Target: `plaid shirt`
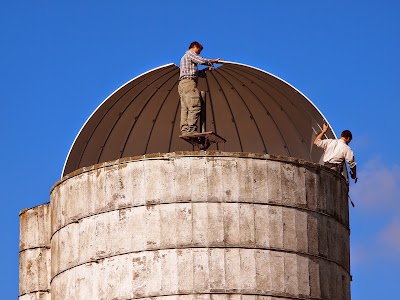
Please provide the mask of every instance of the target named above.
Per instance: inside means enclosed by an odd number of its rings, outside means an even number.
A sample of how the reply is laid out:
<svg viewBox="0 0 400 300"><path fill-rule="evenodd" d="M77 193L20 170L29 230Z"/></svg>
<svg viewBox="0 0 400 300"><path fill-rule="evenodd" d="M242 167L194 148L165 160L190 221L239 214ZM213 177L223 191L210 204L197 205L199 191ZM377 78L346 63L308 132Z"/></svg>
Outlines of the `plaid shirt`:
<svg viewBox="0 0 400 300"><path fill-rule="evenodd" d="M185 78L189 78L193 79L197 81L198 73L198 64L213 66L209 59L206 59L198 55L190 50L188 50L183 56L181 59L180 64L180 75L179 80L181 80Z"/></svg>

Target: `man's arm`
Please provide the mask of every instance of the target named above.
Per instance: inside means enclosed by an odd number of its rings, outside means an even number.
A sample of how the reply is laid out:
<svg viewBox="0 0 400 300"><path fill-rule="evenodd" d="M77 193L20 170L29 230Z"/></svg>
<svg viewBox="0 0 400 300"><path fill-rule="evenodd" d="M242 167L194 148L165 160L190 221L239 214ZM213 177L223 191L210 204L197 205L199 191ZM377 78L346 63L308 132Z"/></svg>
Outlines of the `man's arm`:
<svg viewBox="0 0 400 300"><path fill-rule="evenodd" d="M202 63L202 65L206 65L209 66L209 70L211 70L212 67L213 69L213 64L218 62L218 61L222 59L218 58L216 59L205 59L206 62L204 63Z"/></svg>
<svg viewBox="0 0 400 300"><path fill-rule="evenodd" d="M314 141L315 146L316 145L318 141L322 139L323 135L325 134L329 127L328 126L325 122L323 125L322 131L317 135L317 136Z"/></svg>
<svg viewBox="0 0 400 300"><path fill-rule="evenodd" d="M191 51L188 51L188 54L190 58L194 63L204 65L212 66L212 64L217 62L222 59L219 58L215 59L208 59L200 56Z"/></svg>
<svg viewBox="0 0 400 300"><path fill-rule="evenodd" d="M357 175L356 164L353 152L349 147L349 151L347 151L345 159L346 160L351 171L350 172L351 178L355 180L355 184L357 181Z"/></svg>
<svg viewBox="0 0 400 300"><path fill-rule="evenodd" d="M222 59L220 58L216 58L218 59L210 59L210 61L212 64L217 63Z"/></svg>
<svg viewBox="0 0 400 300"><path fill-rule="evenodd" d="M197 64L206 64L210 61L204 58L199 55L198 55L192 51L188 51L187 54L192 62L196 63Z"/></svg>
<svg viewBox="0 0 400 300"><path fill-rule="evenodd" d="M357 179L356 164L353 168L349 168L351 169L350 175L351 173L351 178L356 180Z"/></svg>

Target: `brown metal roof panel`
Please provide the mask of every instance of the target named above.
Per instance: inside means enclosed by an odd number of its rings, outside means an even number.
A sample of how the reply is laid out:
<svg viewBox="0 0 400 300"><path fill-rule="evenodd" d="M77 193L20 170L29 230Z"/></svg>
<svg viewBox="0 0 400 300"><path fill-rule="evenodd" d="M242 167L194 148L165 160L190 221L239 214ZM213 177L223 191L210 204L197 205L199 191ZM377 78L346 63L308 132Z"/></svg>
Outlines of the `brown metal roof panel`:
<svg viewBox="0 0 400 300"><path fill-rule="evenodd" d="M235 90L229 89L227 93L228 100L232 109L232 113L234 118L238 133L241 138L241 142L243 151L257 152L264 153L265 151L265 146L262 138L250 111L246 103L253 101L252 97L248 96L245 101Z"/></svg>
<svg viewBox="0 0 400 300"><path fill-rule="evenodd" d="M236 82L232 82L232 83L245 101L251 116L257 127L261 134L260 138L265 146L267 153L282 155L288 155L288 151L283 137L279 131L276 123L269 114L268 107L273 104L264 99L269 95L260 89L258 94L253 89L258 87L254 82L255 78L251 79L243 74L231 68L220 68L221 72L227 76L234 78Z"/></svg>
<svg viewBox="0 0 400 300"><path fill-rule="evenodd" d="M150 137L152 127L155 120L156 115L157 111L154 106L160 104L155 102L160 101L160 97L155 96L158 94L159 96L158 90L152 89L151 93L148 94L140 110L135 116L135 120L132 125L126 140L126 144L124 146L122 156L125 157L145 154L148 140Z"/></svg>
<svg viewBox="0 0 400 300"><path fill-rule="evenodd" d="M162 151L166 152L169 147L169 143L167 139L171 137L171 121L173 118L169 111L167 114L168 107L170 104L174 115L176 112L176 104L178 103L177 98L179 99L176 92L178 77L178 72L174 72L174 75L167 78L167 81L161 84L156 94L154 95L151 106L147 107L146 114L143 119L151 119L152 125L145 151L149 154L149 151L154 151L158 152ZM174 95L175 101L167 101L171 94ZM161 142L160 135L165 139L165 142ZM155 126L161 122L163 122L162 126ZM155 150L149 150L149 147Z"/></svg>
<svg viewBox="0 0 400 300"><path fill-rule="evenodd" d="M121 157L127 139L129 135L131 129L135 121L136 112L140 105L139 101L135 102L134 100L137 96L130 98L128 95L119 101L123 104L117 115L114 115L113 125L110 128L107 138L106 146L103 150L99 161L106 161L115 159Z"/></svg>
<svg viewBox="0 0 400 300"><path fill-rule="evenodd" d="M252 90L262 101L273 119L280 121L276 121L286 145L291 156L303 158L308 156L308 149L304 148L298 146L302 139L297 126L304 120L301 116L301 112L297 110L289 103L284 101L288 99L285 94L279 92L275 89L264 82L254 78L250 86ZM285 109L285 107L290 107L291 111L288 113Z"/></svg>
<svg viewBox="0 0 400 300"><path fill-rule="evenodd" d="M246 99L246 109L249 111L247 116L250 122L254 123L255 131L258 135L253 138L258 139L262 148L261 152L270 153L277 151L276 148L280 149L277 154L283 155L283 153L288 154L284 147L284 141L280 134L276 124L273 121L270 115L268 115L266 108L263 104L261 100L250 90L248 88L242 87L243 91L240 92L243 99ZM270 137L273 131L279 137L280 141L272 141Z"/></svg>
<svg viewBox="0 0 400 300"><path fill-rule="evenodd" d="M180 134L180 102L177 88L179 73L177 72L175 77L171 78L168 87L165 91L166 95L162 103L159 108L157 116L153 125L153 131L149 139L147 149L147 153L162 152L167 152L171 151L172 144L172 139L177 138ZM193 148L188 146L187 150L191 150ZM183 143L181 147L186 146Z"/></svg>
<svg viewBox="0 0 400 300"><path fill-rule="evenodd" d="M120 158L121 144L123 143L123 139L129 134L129 130L123 132L115 131L116 125L122 121L128 122L122 127L126 128L132 127L138 107L144 107L145 96L152 93L152 90L146 85L141 83L121 97L114 105L112 110L108 111L106 115L101 120L91 136L92 141L85 150L83 157L89 156L94 158L97 148L100 147L100 153L98 154L96 163L103 161L102 159L115 159ZM114 148L115 142L115 138L111 138L112 142L109 142L112 135L118 135L118 138L121 142L118 148ZM139 86L143 88L143 91L138 91ZM122 116L130 116L130 118L122 118ZM103 155L103 149L105 149L105 154Z"/></svg>
<svg viewBox="0 0 400 300"><path fill-rule="evenodd" d="M131 88L128 92L121 96L110 111L102 118L92 135L91 139L94 140L93 145L94 146L99 143L103 145L97 162L110 160L120 158L120 152L123 146L125 138L129 131L129 129L134 121L131 114L129 114L129 109L132 108L134 101L139 94L137 90ZM85 149L85 154L91 156L93 150L89 147Z"/></svg>
<svg viewBox="0 0 400 300"><path fill-rule="evenodd" d="M285 112L291 119L293 124L295 124L297 133L301 136L305 133L311 131L311 125L313 120L312 116L309 111L307 111L298 103L308 102L303 96L297 93L296 98L290 93L292 89L290 86L287 85L283 87L278 89L276 87L272 87L269 91L272 97L276 99L279 99L279 103L281 107Z"/></svg>
<svg viewBox="0 0 400 300"><path fill-rule="evenodd" d="M168 65L154 69L139 76L126 83L115 91L101 103L88 119L82 127L75 139L68 154L63 170L63 174L67 174L75 170L84 166L91 165L97 155L93 155L90 159L82 161L83 156L86 148L91 143L93 134L97 127L109 110L111 110L116 102L118 102L121 97L134 86L145 80L149 77L154 76L152 73L157 73L168 67ZM169 65L173 67L173 64Z"/></svg>
<svg viewBox="0 0 400 300"><path fill-rule="evenodd" d="M77 140L76 140L74 144L74 147L70 151L74 154L72 155L68 155L67 159L66 159L64 168L63 173L64 175L72 172L80 168L80 164L79 166L81 156L76 149L81 149L85 147L87 143L87 139L81 138Z"/></svg>
<svg viewBox="0 0 400 300"><path fill-rule="evenodd" d="M207 80L210 92L210 101L207 102L207 105L211 105L214 113L215 126L215 130L217 134L226 139L226 147L228 147L230 151L243 151L240 138L235 121L233 113L226 95L226 91L225 90L222 82L218 81L217 77L213 76L208 76Z"/></svg>
<svg viewBox="0 0 400 300"><path fill-rule="evenodd" d="M279 90L285 90L286 96L290 99L295 99L295 100L299 97L304 99L306 101L292 101L293 104L300 109L300 107L304 109L311 117L317 120L318 124L321 124L323 117L322 113L318 109L307 97L294 87L285 81L278 77L265 71L261 70L238 64L232 64L230 69L240 70L244 70L248 74L252 74L256 77L261 78L267 81L272 86Z"/></svg>

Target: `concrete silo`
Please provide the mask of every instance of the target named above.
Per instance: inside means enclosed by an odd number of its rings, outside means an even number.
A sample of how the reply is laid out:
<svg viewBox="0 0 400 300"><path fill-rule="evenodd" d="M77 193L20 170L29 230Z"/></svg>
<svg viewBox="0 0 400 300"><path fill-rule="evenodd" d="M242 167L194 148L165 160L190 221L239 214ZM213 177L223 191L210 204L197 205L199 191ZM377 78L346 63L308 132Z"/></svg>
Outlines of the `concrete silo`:
<svg viewBox="0 0 400 300"><path fill-rule="evenodd" d="M345 177L318 164L323 154L311 145L324 117L307 98L286 82L261 70L235 63L227 63L199 82L199 88L207 93L207 128L216 132L228 141L224 144L213 144L208 151L199 151L178 137L179 99L176 90L179 68L171 64L150 71L125 84L104 101L83 126L72 146L63 171L63 176L52 188L49 206L41 206L21 213L20 299L79 299L350 299L348 184ZM26 258L28 240L23 218L30 211L39 215L39 210L44 210L42 224L35 229L43 239L35 238L30 247L43 247L46 259ZM40 277L40 284L27 286L26 282ZM28 265L36 264L33 272L25 272Z"/></svg>
<svg viewBox="0 0 400 300"><path fill-rule="evenodd" d="M40 205L33 208L21 211L20 216L20 255L19 253L20 267L19 300L31 300L35 299L46 300L50 300L50 278L51 262L50 241L51 233L50 210L49 205Z"/></svg>

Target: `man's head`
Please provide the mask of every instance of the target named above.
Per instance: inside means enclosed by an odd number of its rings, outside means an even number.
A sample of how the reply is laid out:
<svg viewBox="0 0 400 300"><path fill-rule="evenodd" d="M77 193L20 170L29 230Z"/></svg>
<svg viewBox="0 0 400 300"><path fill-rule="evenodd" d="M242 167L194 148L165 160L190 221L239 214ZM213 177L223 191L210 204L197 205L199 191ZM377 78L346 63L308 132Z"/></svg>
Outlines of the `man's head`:
<svg viewBox="0 0 400 300"><path fill-rule="evenodd" d="M203 49L203 47L199 42L195 41L190 44L189 49L190 50L194 51L195 53L199 55Z"/></svg>
<svg viewBox="0 0 400 300"><path fill-rule="evenodd" d="M341 138L347 143L345 144L349 144L351 142L352 138L352 133L348 130L344 130L341 134Z"/></svg>

